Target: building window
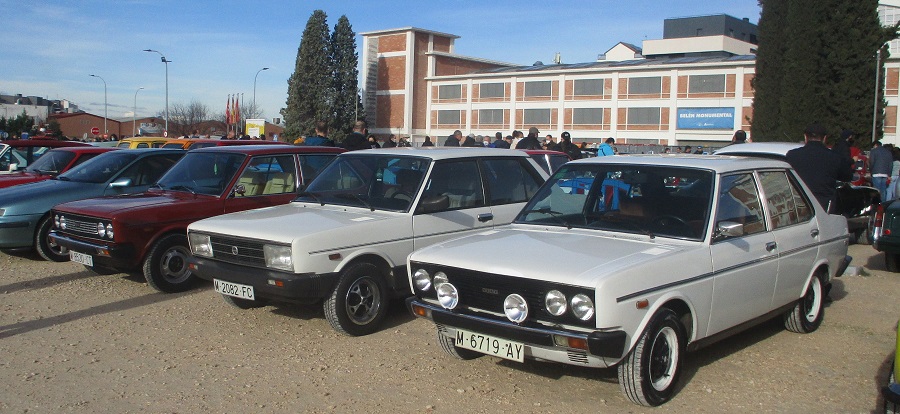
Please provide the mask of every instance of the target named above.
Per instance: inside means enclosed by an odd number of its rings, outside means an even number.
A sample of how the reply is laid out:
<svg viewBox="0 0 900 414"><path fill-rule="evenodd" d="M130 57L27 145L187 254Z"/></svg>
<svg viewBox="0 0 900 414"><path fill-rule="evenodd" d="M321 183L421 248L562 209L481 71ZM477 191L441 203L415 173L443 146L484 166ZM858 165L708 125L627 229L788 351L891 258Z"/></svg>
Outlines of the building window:
<svg viewBox="0 0 900 414"><path fill-rule="evenodd" d="M627 121L629 125L660 125L660 108L628 108L627 117Z"/></svg>
<svg viewBox="0 0 900 414"><path fill-rule="evenodd" d="M524 97L547 97L551 96L552 92L552 81L535 81L531 82L524 82Z"/></svg>
<svg viewBox="0 0 900 414"><path fill-rule="evenodd" d="M575 108L573 111L573 119L572 123L575 125L595 125L603 123L603 108Z"/></svg>
<svg viewBox="0 0 900 414"><path fill-rule="evenodd" d="M505 98L505 83L483 83L479 85L479 98Z"/></svg>
<svg viewBox="0 0 900 414"><path fill-rule="evenodd" d="M662 86L661 77L638 77L628 79L628 94L660 94L662 91Z"/></svg>
<svg viewBox="0 0 900 414"><path fill-rule="evenodd" d="M503 124L503 109L482 109L477 112L479 117L478 122L480 124Z"/></svg>
<svg viewBox="0 0 900 414"><path fill-rule="evenodd" d="M523 122L527 125L547 125L551 124L551 109L525 109Z"/></svg>
<svg viewBox="0 0 900 414"><path fill-rule="evenodd" d="M596 96L603 95L604 79L576 79L574 82L573 94L576 96L583 96L587 95L592 96Z"/></svg>
<svg viewBox="0 0 900 414"><path fill-rule="evenodd" d="M461 111L457 110L439 110L437 116L438 124L447 124L460 125L460 115Z"/></svg>
<svg viewBox="0 0 900 414"><path fill-rule="evenodd" d="M440 85L438 92L438 98L442 100L451 99L461 99L461 85Z"/></svg>
<svg viewBox="0 0 900 414"><path fill-rule="evenodd" d="M689 77L689 93L721 93L725 92L725 74L719 75L693 75Z"/></svg>

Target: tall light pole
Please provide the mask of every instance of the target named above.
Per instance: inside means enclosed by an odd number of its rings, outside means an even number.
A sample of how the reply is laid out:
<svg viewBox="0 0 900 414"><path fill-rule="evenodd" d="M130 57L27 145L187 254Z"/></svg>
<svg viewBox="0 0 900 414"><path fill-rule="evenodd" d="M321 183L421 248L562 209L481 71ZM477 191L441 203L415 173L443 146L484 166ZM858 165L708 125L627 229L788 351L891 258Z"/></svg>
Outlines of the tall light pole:
<svg viewBox="0 0 900 414"><path fill-rule="evenodd" d="M165 89L166 87L165 96L165 131L168 132L168 122L169 118L168 105L168 68L167 64L173 61L167 60L165 56L161 52L154 50L150 49L146 49L142 51L156 53L161 56L161 60L165 65Z"/></svg>
<svg viewBox="0 0 900 414"><path fill-rule="evenodd" d="M260 72L263 71L270 69L268 67L264 67L256 72L256 74L254 78L253 97L253 109L255 113L257 110L255 98L256 96L256 86L257 78Z"/></svg>
<svg viewBox="0 0 900 414"><path fill-rule="evenodd" d="M107 99L107 85L104 79L98 75L90 74L89 76L98 78L102 80L104 84L104 135L108 134L107 121L108 108Z"/></svg>
<svg viewBox="0 0 900 414"><path fill-rule="evenodd" d="M134 96L134 100L133 121L133 132L132 137L136 136L136 98L139 91L140 90L144 89L144 87L139 87L136 91Z"/></svg>

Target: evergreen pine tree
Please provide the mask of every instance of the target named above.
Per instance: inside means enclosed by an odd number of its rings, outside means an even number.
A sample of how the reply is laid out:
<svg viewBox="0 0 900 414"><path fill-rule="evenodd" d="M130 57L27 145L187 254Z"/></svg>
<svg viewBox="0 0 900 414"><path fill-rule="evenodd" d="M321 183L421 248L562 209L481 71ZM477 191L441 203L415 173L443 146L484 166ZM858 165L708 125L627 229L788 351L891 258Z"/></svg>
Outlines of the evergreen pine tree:
<svg viewBox="0 0 900 414"><path fill-rule="evenodd" d="M751 138L756 141L768 141L778 134L779 124L779 95L782 88L781 83L784 71L783 64L780 57L784 55L784 29L786 25L783 21L787 14L787 1L781 0L759 0L761 11L758 27L758 47L755 68L755 75L751 85L754 89L753 112L751 127Z"/></svg>
<svg viewBox="0 0 900 414"><path fill-rule="evenodd" d="M288 82L288 95L286 106L281 113L286 124L284 134L290 141L313 133L315 124L319 120L329 120L332 114L328 103L331 74L331 66L328 53L330 40L329 28L326 21L327 16L323 10L316 10L311 15L304 30L296 59L295 70Z"/></svg>
<svg viewBox="0 0 900 414"><path fill-rule="evenodd" d="M346 135L351 134L355 120L364 118L358 95L358 55L356 49L355 34L346 16L341 16L335 26L330 43L330 55L333 68L333 74L331 87L333 116L330 123L330 137L338 142L342 141Z"/></svg>

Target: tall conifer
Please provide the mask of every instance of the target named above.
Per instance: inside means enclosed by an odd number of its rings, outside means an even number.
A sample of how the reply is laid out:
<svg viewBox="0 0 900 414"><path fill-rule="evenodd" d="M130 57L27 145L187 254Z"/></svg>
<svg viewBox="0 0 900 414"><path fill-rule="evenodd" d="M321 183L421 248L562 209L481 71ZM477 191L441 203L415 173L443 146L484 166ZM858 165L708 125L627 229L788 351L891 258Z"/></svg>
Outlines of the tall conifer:
<svg viewBox="0 0 900 414"><path fill-rule="evenodd" d="M330 54L333 74L331 88L332 97L330 101L332 104L333 116L330 123L331 128L330 137L339 142L352 131L353 124L358 119L364 118L363 109L358 100L358 55L356 49L355 34L346 16L341 16L335 26L330 43Z"/></svg>
<svg viewBox="0 0 900 414"><path fill-rule="evenodd" d="M770 140L778 134L780 114L779 94L782 88L781 83L784 72L783 62L781 58L784 54L785 41L784 31L786 24L783 22L787 15L787 1L781 0L759 0L761 12L758 28L758 48L755 69L755 76L751 83L754 89L753 112L751 127L751 137L757 141Z"/></svg>
<svg viewBox="0 0 900 414"><path fill-rule="evenodd" d="M328 50L329 50L330 37L326 13L321 10L315 10L309 19L303 33L296 60L295 70L288 82L288 95L286 106L281 112L286 124L284 135L291 140L313 133L316 121L321 120L329 120L332 114L328 103L331 74L331 67Z"/></svg>

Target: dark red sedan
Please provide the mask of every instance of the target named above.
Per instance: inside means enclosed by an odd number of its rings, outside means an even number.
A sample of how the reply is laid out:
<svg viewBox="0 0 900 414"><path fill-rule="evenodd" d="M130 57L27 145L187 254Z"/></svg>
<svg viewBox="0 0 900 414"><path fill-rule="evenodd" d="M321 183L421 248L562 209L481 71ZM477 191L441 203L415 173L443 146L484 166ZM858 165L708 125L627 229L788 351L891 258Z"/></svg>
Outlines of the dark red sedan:
<svg viewBox="0 0 900 414"><path fill-rule="evenodd" d="M56 176L102 153L114 150L116 148L110 148L87 146L57 148L46 152L33 163L23 170L19 170L13 173L0 175L0 189L16 185L46 180Z"/></svg>

